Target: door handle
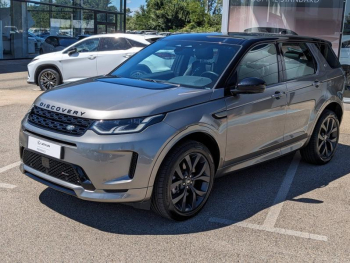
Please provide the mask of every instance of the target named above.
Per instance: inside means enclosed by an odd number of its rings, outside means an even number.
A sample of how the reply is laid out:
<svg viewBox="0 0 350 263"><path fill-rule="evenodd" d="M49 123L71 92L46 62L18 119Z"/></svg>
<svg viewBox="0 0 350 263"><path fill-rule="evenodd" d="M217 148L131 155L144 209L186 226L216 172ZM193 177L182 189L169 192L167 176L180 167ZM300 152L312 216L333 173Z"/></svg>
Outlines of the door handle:
<svg viewBox="0 0 350 263"><path fill-rule="evenodd" d="M282 94L280 91L276 91L275 94L274 94L270 97L277 99L279 99L283 96L284 92Z"/></svg>
<svg viewBox="0 0 350 263"><path fill-rule="evenodd" d="M92 55L88 57L91 61L92 60L96 58L96 56Z"/></svg>
<svg viewBox="0 0 350 263"><path fill-rule="evenodd" d="M313 85L317 88L319 88L320 84L321 83L317 80L315 81L314 81Z"/></svg>

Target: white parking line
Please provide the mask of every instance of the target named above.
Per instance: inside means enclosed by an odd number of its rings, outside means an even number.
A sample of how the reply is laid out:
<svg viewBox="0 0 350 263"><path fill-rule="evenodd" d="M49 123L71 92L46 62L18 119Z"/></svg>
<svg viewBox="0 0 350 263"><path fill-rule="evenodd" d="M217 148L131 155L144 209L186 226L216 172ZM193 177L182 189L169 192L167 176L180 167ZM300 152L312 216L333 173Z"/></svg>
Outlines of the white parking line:
<svg viewBox="0 0 350 263"><path fill-rule="evenodd" d="M21 162L19 161L20 162L16 162L1 168L0 169L0 173L2 173L15 167L19 166ZM18 187L15 185L3 183L0 183L0 188L11 189Z"/></svg>
<svg viewBox="0 0 350 263"><path fill-rule="evenodd" d="M18 187L15 185L3 183L0 183L0 188L11 189Z"/></svg>
<svg viewBox="0 0 350 263"><path fill-rule="evenodd" d="M274 227L277 221L278 217L280 213L289 191L295 175L300 161L300 155L298 151L294 156L294 157L287 171L284 179L279 190L275 199L272 206L271 207L265 220L263 225L272 228Z"/></svg>
<svg viewBox="0 0 350 263"><path fill-rule="evenodd" d="M13 163L4 167L0 168L0 173L4 172L13 168L20 165L21 162L19 161L14 163Z"/></svg>
<svg viewBox="0 0 350 263"><path fill-rule="evenodd" d="M276 228L267 226L248 223L242 222L235 222L230 220L218 218L209 218L209 222L218 223L228 225L232 225L246 228L264 231L286 235L294 236L304 238L311 239L319 241L328 241L328 238L325 236L313 234L310 233L291 230L279 228Z"/></svg>
<svg viewBox="0 0 350 263"><path fill-rule="evenodd" d="M309 233L274 227L276 223L291 186L299 164L300 162L300 154L298 151L294 156L292 161L287 171L284 179L273 203L263 224L263 225L254 224L243 222L237 222L225 219L217 218L213 217L209 218L209 222L218 223L228 225L232 225L241 227L270 232L310 239L321 241L328 241L328 238L325 236L313 234Z"/></svg>

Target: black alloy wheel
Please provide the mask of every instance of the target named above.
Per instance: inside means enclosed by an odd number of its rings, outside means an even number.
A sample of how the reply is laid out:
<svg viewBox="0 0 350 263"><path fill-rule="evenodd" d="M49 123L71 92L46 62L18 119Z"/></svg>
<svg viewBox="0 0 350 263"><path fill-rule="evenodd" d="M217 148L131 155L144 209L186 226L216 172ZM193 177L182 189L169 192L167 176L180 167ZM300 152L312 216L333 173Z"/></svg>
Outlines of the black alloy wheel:
<svg viewBox="0 0 350 263"><path fill-rule="evenodd" d="M318 150L320 155L323 160L327 160L333 155L338 143L339 131L338 124L337 124L335 119L331 117L327 117L329 118L326 118L321 126L319 133L318 140Z"/></svg>
<svg viewBox="0 0 350 263"><path fill-rule="evenodd" d="M178 164L175 168L172 180L171 189L171 195L173 204L177 210L183 213L193 211L204 201L209 189L210 179L210 169L209 164L207 160L202 154L198 153L190 153L183 158Z"/></svg>
<svg viewBox="0 0 350 263"><path fill-rule="evenodd" d="M312 135L307 145L303 148L300 151L302 158L307 162L314 164L325 164L329 162L333 157L335 153L338 144L340 132L340 126L339 121L337 116L334 112L329 110L325 110L322 114L317 123L315 127Z"/></svg>
<svg viewBox="0 0 350 263"><path fill-rule="evenodd" d="M215 165L210 150L203 144L196 141L188 140L174 147L165 158L158 172L153 189L152 202L152 210L166 218L180 221L188 219L196 215L204 206L212 190L215 172Z"/></svg>

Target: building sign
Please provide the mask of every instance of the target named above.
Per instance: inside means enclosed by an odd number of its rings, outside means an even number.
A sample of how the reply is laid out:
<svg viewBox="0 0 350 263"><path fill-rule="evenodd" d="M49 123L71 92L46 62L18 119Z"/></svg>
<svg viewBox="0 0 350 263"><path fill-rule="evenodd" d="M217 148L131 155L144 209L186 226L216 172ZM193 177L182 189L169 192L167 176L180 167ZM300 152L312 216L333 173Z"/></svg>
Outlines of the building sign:
<svg viewBox="0 0 350 263"><path fill-rule="evenodd" d="M278 33L285 32L292 34L322 38L332 42L333 49L338 53L340 38L342 29L343 5L343 0L230 0L229 23L228 32L265 32Z"/></svg>
<svg viewBox="0 0 350 263"><path fill-rule="evenodd" d="M328 8L332 8L335 6L333 5L338 5L338 4L343 1L323 0L251 0L245 1L237 0L233 0L231 5L242 6L257 6L278 5L282 5L292 7L307 7Z"/></svg>

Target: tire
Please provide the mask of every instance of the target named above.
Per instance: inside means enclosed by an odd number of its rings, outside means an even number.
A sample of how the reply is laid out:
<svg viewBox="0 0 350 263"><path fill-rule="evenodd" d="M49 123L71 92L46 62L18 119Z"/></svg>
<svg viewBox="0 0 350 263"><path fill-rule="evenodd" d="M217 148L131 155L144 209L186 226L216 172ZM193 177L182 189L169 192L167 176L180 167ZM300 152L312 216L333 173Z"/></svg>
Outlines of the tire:
<svg viewBox="0 0 350 263"><path fill-rule="evenodd" d="M57 86L61 83L61 79L60 75L55 68L46 68L41 70L38 76L38 84L41 90L45 91L53 88Z"/></svg>
<svg viewBox="0 0 350 263"><path fill-rule="evenodd" d="M161 166L158 172L154 186L151 207L154 212L165 218L180 221L186 220L198 214L207 201L212 189L214 180L215 168L214 162L211 154L208 148L200 142L188 140L177 146L168 153Z"/></svg>
<svg viewBox="0 0 350 263"><path fill-rule="evenodd" d="M305 147L300 150L302 158L307 162L312 164L323 165L328 163L333 157L335 153L338 144L339 138L339 126L340 126L338 118L334 112L329 110L325 110L322 114L317 123L314 130L309 142Z"/></svg>

